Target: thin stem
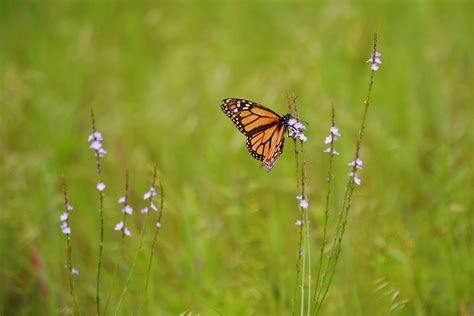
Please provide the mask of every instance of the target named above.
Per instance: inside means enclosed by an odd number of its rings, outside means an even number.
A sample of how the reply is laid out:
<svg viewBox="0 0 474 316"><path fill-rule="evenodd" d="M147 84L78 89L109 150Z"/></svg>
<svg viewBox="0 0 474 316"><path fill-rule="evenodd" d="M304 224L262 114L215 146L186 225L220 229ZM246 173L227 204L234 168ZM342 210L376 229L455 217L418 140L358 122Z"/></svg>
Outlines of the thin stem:
<svg viewBox="0 0 474 316"><path fill-rule="evenodd" d="M104 227L103 206L103 198L104 196L102 191L100 191L99 194L100 204L99 208L100 224L100 235L99 252L99 256L97 274L96 292L96 296L97 314L100 316L100 283L101 271L103 254L104 232Z"/></svg>
<svg viewBox="0 0 474 316"><path fill-rule="evenodd" d="M66 254L67 252L66 260L66 264L68 272L68 277L70 293L71 298L73 302L73 313L76 314L78 313L78 308L75 294L74 289L74 285L72 269L72 254L71 237L71 233L66 236ZM70 220L68 204L67 184L63 174L63 192L65 211L68 215L66 221L67 226L70 227Z"/></svg>
<svg viewBox="0 0 474 316"><path fill-rule="evenodd" d="M309 256L309 253L307 253L307 246L309 242L307 237L309 221L308 220L307 212L304 208L300 206L300 209L302 221L302 226L301 224L302 229L303 247L303 254L302 259L303 265L301 277L301 288L300 311L300 315L304 315L304 303L305 295L304 297L305 285L306 263L307 256ZM301 171L301 182L300 186L301 190L301 199L306 201L305 179L306 181L305 174L306 161L303 160ZM310 272L310 268L308 265L308 277L310 281L310 277L311 279ZM303 151L303 145L301 142L301 147Z"/></svg>
<svg viewBox="0 0 474 316"><path fill-rule="evenodd" d="M137 250L132 262L132 266L127 277L125 285L123 289L116 308L114 315L118 315L120 308L126 293L128 289L128 286L134 271L136 264L138 256L141 250L144 238L144 234L146 230L148 219L150 213L150 209L152 204L153 195L151 195L149 200L148 209L148 210L145 217L145 221L141 231L139 243ZM156 167L155 165L153 172L153 177L151 187L155 189L156 177Z"/></svg>
<svg viewBox="0 0 474 316"><path fill-rule="evenodd" d="M96 315L100 316L101 313L100 308L100 285L101 271L103 255L104 233L103 203L104 195L103 190L99 190L99 225L100 242L99 243L99 253L97 273L96 290ZM99 150L95 150L96 163L98 178L98 182L101 183L101 167L100 156ZM95 134L97 132L94 114L92 107L91 110L92 132L94 140L97 141L97 138Z"/></svg>
<svg viewBox="0 0 474 316"><path fill-rule="evenodd" d="M334 239L331 253L326 270L323 275L323 279L320 290L317 297L317 308L314 315L317 315L322 305L327 294L334 275L342 245L342 240L347 222L348 214L350 209L352 196L355 186L354 177L350 177L346 189L343 205L341 209L335 238ZM364 110L360 129L359 130L358 136L356 144L355 159L358 159L360 152L360 148L364 134L367 115L370 102L371 93L374 82L374 69L371 72L367 97L364 103ZM373 43L373 53L372 58L374 63L376 58L377 38L377 33L375 33ZM323 285L328 270L330 274L327 285ZM358 170L355 163L352 170L353 174ZM331 260L334 261L330 271L329 271ZM322 293L320 301L319 298Z"/></svg>
<svg viewBox="0 0 474 316"><path fill-rule="evenodd" d="M315 290L313 297L313 306L317 305L316 297L319 287L320 276L323 263L323 258L326 245L327 241L327 230L329 218L329 207L331 192L332 184L332 180L333 176L332 171L333 163L332 165L334 154L333 152L334 148L334 134L331 132L330 134L331 138L329 156L329 162L327 182L327 189L325 209L325 218L323 228L323 239L320 251L319 263L318 268L316 281ZM335 107L332 103L331 112L331 126L335 128Z"/></svg>
<svg viewBox="0 0 474 316"><path fill-rule="evenodd" d="M325 289L319 305L316 311L316 315L317 314L327 294L334 275L339 255L342 248L341 246L342 242L342 238L344 234L347 222L348 215L350 207L350 202L354 188L354 182L352 178L350 179L352 179L349 190L349 194L347 196L347 203L346 207L344 211L344 216L341 230L340 235L338 238L338 243L336 247L337 249L334 265L334 267L330 272L329 280L328 281L328 285Z"/></svg>
<svg viewBox="0 0 474 316"><path fill-rule="evenodd" d="M309 215L307 209L303 210L304 214L305 238L305 243L306 253L305 255L308 261L308 274L307 279L308 277L307 310L307 315L309 316L311 311L311 261L310 238L310 226ZM302 183L301 185L302 189L302 196L305 201L307 198L305 183L306 185L306 160L303 160L302 167L301 175Z"/></svg>
<svg viewBox="0 0 474 316"><path fill-rule="evenodd" d="M147 272L144 292L142 298L139 308L138 315L142 314L141 313L142 308L143 304L146 299L150 273L151 269L154 250L156 244L159 231L160 231L162 214L163 214L164 200L164 192L163 187L161 181L159 182L160 190L160 205L157 224L156 225L155 232L151 249L150 257L149 259Z"/></svg>
<svg viewBox="0 0 474 316"><path fill-rule="evenodd" d="M300 225L299 237L298 246L298 254L296 266L296 273L294 290L293 303L292 301L293 309L293 315L295 315L295 305L297 297L298 289L298 283L301 271L302 250L303 234L303 225ZM302 191L300 186L301 182L299 178L300 169L299 162L299 155L300 151L298 149L298 143L296 139L293 139L294 144L294 148L296 176L296 180L297 186L296 186L298 194ZM292 109L292 103L287 90L286 93L288 104L289 113L293 115L297 115L296 98L293 99L293 105L294 109ZM303 223L304 221L303 213L300 211L300 222Z"/></svg>
<svg viewBox="0 0 474 316"><path fill-rule="evenodd" d="M108 306L109 302L114 289L117 277L119 265L122 258L123 258L125 234L123 229L122 231L121 238L119 247L120 249L119 254L117 257L112 278L112 284L110 289L109 290L106 301L104 309L104 314L105 316L108 308ZM125 180L125 190L124 188L125 193L124 194L125 200L123 204L124 206L128 205L129 189L129 176L128 171L126 171ZM122 218L124 224L124 228L125 226L127 214L124 211Z"/></svg>

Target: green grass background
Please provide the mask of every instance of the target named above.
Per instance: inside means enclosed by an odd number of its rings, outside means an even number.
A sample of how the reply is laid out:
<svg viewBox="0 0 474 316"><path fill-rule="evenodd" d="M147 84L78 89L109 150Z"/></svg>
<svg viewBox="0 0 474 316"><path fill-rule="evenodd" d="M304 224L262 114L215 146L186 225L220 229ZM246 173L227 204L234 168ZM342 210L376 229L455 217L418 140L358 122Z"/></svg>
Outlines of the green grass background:
<svg viewBox="0 0 474 316"><path fill-rule="evenodd" d="M129 169L134 212L133 238L127 239L127 254L121 266L119 288L129 270L143 216L138 215L155 160L166 192L165 211L149 289L146 314L175 315L187 310L200 315L288 315L291 311L298 237L295 168L291 141L270 174L259 168L259 163L248 155L243 137L219 109L221 98L242 97L267 105L282 114L286 111L285 88L299 96L300 114L308 124L306 151L312 231L313 254L317 254L321 241L327 158L322 152L330 121L330 103L336 103L337 124L343 136L337 144L336 177L332 219L340 203L368 86L370 72L368 63L374 30L378 31L383 63L376 76L363 151L362 185L356 190L336 276L322 311L324 315L386 315L402 300L408 301L393 313L401 315L463 315L474 312L473 180L473 56L474 7L471 1L206 1L202 2L2 1L0 8L0 315L59 314L71 312L64 262L64 238L59 229L59 215L62 211L61 174L67 176L72 204L73 264L80 272L76 284L80 308L85 315L94 313L95 280L98 240L98 206L94 160L86 142L90 129L90 107L94 108L107 153L104 160L106 229L103 292L105 297L117 253L118 239L112 228L122 215L117 200L122 194L125 169ZM143 293L147 252L143 252L122 310L124 315L134 314ZM392 302L389 292L399 288L399 294ZM145 237L148 247L152 232ZM381 281L386 287L376 290Z"/></svg>

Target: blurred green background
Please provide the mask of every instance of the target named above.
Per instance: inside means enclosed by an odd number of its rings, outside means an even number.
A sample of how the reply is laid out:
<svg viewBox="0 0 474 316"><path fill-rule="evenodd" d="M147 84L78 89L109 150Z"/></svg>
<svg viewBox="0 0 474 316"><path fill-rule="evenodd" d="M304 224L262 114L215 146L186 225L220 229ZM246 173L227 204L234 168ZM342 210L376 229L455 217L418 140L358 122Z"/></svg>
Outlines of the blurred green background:
<svg viewBox="0 0 474 316"><path fill-rule="evenodd" d="M129 269L143 218L138 211L150 181L152 165L156 161L165 190L165 211L150 284L146 314L175 315L188 310L201 315L288 315L291 311L298 237L295 168L292 141L269 174L246 151L245 140L219 108L221 98L241 97L267 105L283 115L286 111L286 89L299 96L300 115L308 124L306 151L314 255L321 243L327 157L322 151L324 137L328 134L331 102L337 107L337 124L343 136L337 144L336 177L332 219L341 200L367 90L370 72L368 63L374 30L378 31L383 63L376 76L363 151L362 185L356 190L336 276L322 311L324 315L465 315L474 312L473 182L473 56L474 6L472 1L206 1L200 2L146 1L0 1L0 167L2 187L0 194L0 315L59 314L71 312L64 262L64 237L59 230L59 215L62 211L61 174L67 176L72 204L73 264L81 273L75 280L82 314L93 314L98 240L98 208L94 159L86 141L90 130L90 107L95 109L98 128L105 138L104 179L107 186L105 205L106 228L103 297L109 286L119 240L113 228L121 216L117 198L122 195L125 169L130 173L133 214L132 238L127 239L127 254L120 268L119 289ZM143 252L122 310L124 315L134 314L142 294L148 252ZM146 237L147 248L151 239L151 231Z"/></svg>

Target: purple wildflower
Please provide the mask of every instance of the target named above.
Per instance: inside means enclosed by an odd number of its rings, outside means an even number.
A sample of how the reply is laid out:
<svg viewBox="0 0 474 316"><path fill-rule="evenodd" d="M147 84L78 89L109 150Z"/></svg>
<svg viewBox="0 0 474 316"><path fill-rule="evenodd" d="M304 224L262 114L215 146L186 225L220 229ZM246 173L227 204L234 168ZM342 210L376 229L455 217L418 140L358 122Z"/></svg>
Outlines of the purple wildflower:
<svg viewBox="0 0 474 316"><path fill-rule="evenodd" d="M151 207L154 211L158 211L158 209L154 203L152 202L150 202L150 209Z"/></svg>
<svg viewBox="0 0 474 316"><path fill-rule="evenodd" d="M304 200L302 196L297 196L296 199L300 201L299 206L300 208L307 209L309 205L307 200L305 198Z"/></svg>
<svg viewBox="0 0 474 316"><path fill-rule="evenodd" d="M341 153L337 152L334 148L332 151L333 156L334 155L338 155ZM330 148L326 148L323 152L325 153L329 153L331 151Z"/></svg>
<svg viewBox="0 0 474 316"><path fill-rule="evenodd" d="M71 234L71 230L70 227L67 226L67 222L66 224L65 221L61 227L62 233L67 235Z"/></svg>
<svg viewBox="0 0 474 316"><path fill-rule="evenodd" d="M374 55L373 53L369 60L366 62L371 64L371 68L373 71L377 71L379 68L378 64L382 64L380 57L382 54L376 51Z"/></svg>
<svg viewBox="0 0 474 316"><path fill-rule="evenodd" d="M148 207L144 207L146 208L141 209L140 213L141 211L141 214L145 214L148 213L149 209L148 211Z"/></svg>
<svg viewBox="0 0 474 316"><path fill-rule="evenodd" d="M95 141L99 141L99 142L103 141L103 140L102 136L100 132L94 131L96 132L93 132L90 136L89 134L88 141L89 142L91 142L95 140Z"/></svg>
<svg viewBox="0 0 474 316"><path fill-rule="evenodd" d="M297 226L301 226L302 224L301 220L296 220L295 225Z"/></svg>
<svg viewBox="0 0 474 316"><path fill-rule="evenodd" d="M352 166L353 168L353 170L352 171L348 173L348 176L353 178L355 183L355 184L360 186L361 182L361 181L357 174L357 171L362 169L363 162L362 161L362 160L356 157L354 160L349 163L348 162L348 166Z"/></svg>
<svg viewBox="0 0 474 316"><path fill-rule="evenodd" d="M356 169L362 169L362 167L363 163L361 159L357 158L354 160L347 164L349 165L348 166L356 167L354 168Z"/></svg>
<svg viewBox="0 0 474 316"><path fill-rule="evenodd" d="M125 196L121 197L120 197L118 201L119 204L124 204L126 201Z"/></svg>
<svg viewBox="0 0 474 316"><path fill-rule="evenodd" d="M102 146L101 142L97 141L93 141L89 147L89 148L94 150L98 150L102 148Z"/></svg>
<svg viewBox="0 0 474 316"><path fill-rule="evenodd" d="M328 145L329 143L330 147L326 148L323 152L327 153L331 153L334 155L339 155L339 154L333 147L331 152L331 147L332 147L334 143L341 135L338 130L338 128L333 125L330 128L330 133L329 135L325 137L324 144Z"/></svg>
<svg viewBox="0 0 474 316"><path fill-rule="evenodd" d="M133 211L132 207L131 207L128 205L126 205L122 210L122 212L127 214L132 215Z"/></svg>
<svg viewBox="0 0 474 316"><path fill-rule="evenodd" d="M161 223L159 222L157 222L156 226L157 228L161 228Z"/></svg>
<svg viewBox="0 0 474 316"><path fill-rule="evenodd" d="M360 177L359 179L357 173L358 172L350 172L349 171L348 176L353 178L355 183L358 185L362 184L361 183Z"/></svg>
<svg viewBox="0 0 474 316"><path fill-rule="evenodd" d="M121 222L117 223L114 229L116 231L118 231L122 230L123 226L124 228L124 223L123 221L119 221Z"/></svg>
<svg viewBox="0 0 474 316"><path fill-rule="evenodd" d="M103 182L99 182L96 187L99 191L104 191L106 187L106 186Z"/></svg>
<svg viewBox="0 0 474 316"><path fill-rule="evenodd" d="M62 222L66 221L68 218L68 214L67 212L63 212L65 213L61 214L60 219Z"/></svg>
<svg viewBox="0 0 474 316"><path fill-rule="evenodd" d="M339 129L334 126L331 126L330 131L330 132L334 137L335 141L338 137L342 136L341 135L338 130Z"/></svg>
<svg viewBox="0 0 474 316"><path fill-rule="evenodd" d="M156 195L157 194L155 189L154 186L151 186L149 190L149 191L144 194L144 200L147 200L151 198L151 197Z"/></svg>
<svg viewBox="0 0 474 316"><path fill-rule="evenodd" d="M125 227L124 229L124 233L126 236L131 237L131 233L129 229Z"/></svg>
<svg viewBox="0 0 474 316"><path fill-rule="evenodd" d="M290 118L286 124L290 127L288 132L288 136L294 139L298 139L302 142L306 142L308 138L304 135L302 131L306 130L306 126L301 123L297 118Z"/></svg>

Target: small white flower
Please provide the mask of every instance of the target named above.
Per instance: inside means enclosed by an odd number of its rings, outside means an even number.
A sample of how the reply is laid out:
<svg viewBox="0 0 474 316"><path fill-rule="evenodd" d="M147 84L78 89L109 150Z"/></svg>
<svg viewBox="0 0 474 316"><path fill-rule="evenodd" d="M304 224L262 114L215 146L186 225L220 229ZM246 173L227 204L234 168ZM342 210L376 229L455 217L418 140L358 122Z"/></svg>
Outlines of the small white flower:
<svg viewBox="0 0 474 316"><path fill-rule="evenodd" d="M75 275L79 275L79 271L77 269L73 268L71 269L71 273Z"/></svg>
<svg viewBox="0 0 474 316"><path fill-rule="evenodd" d="M131 233L129 229L125 227L124 229L124 233L126 236L131 237Z"/></svg>
<svg viewBox="0 0 474 316"><path fill-rule="evenodd" d="M324 143L326 144L330 144L332 142L332 138L330 134L329 136L326 137Z"/></svg>
<svg viewBox="0 0 474 316"><path fill-rule="evenodd" d="M141 209L140 213L141 211L141 214L145 214L148 213L148 208L146 207L142 209Z"/></svg>
<svg viewBox="0 0 474 316"><path fill-rule="evenodd" d="M338 130L339 129L334 126L331 126L330 131L335 137L340 137L341 135Z"/></svg>
<svg viewBox="0 0 474 316"><path fill-rule="evenodd" d="M68 203L67 206L67 210L69 211L73 210L73 206Z"/></svg>
<svg viewBox="0 0 474 316"><path fill-rule="evenodd" d="M128 205L126 205L122 210L123 213L128 213L126 214L132 215L133 211L132 207L131 207Z"/></svg>
<svg viewBox="0 0 474 316"><path fill-rule="evenodd" d="M293 126L298 130L306 130L306 126L300 122L296 122Z"/></svg>
<svg viewBox="0 0 474 316"><path fill-rule="evenodd" d="M121 197L118 199L118 203L121 204L125 203L125 197L123 197L125 196Z"/></svg>
<svg viewBox="0 0 474 316"><path fill-rule="evenodd" d="M302 224L301 220L296 220L295 225L297 226L301 226Z"/></svg>
<svg viewBox="0 0 474 316"><path fill-rule="evenodd" d="M362 167L363 163L361 159L357 158L355 159L349 163L348 162L348 166L351 166L356 168L357 169L362 169Z"/></svg>
<svg viewBox="0 0 474 316"><path fill-rule="evenodd" d="M144 196L144 200L150 199L151 195L151 192L149 191L145 193Z"/></svg>
<svg viewBox="0 0 474 316"><path fill-rule="evenodd" d="M299 138L302 142L306 142L307 141L307 137L303 134L301 133L299 134Z"/></svg>
<svg viewBox="0 0 474 316"><path fill-rule="evenodd" d="M102 157L105 156L106 152L107 153L103 148L99 148L95 154L96 158L98 155L98 157Z"/></svg>
<svg viewBox="0 0 474 316"><path fill-rule="evenodd" d="M375 56L374 53L368 61L367 59L367 63L371 63L371 68L373 71L377 71L379 68L378 64L382 64L381 59L379 58L382 54L378 52L375 52Z"/></svg>
<svg viewBox="0 0 474 316"><path fill-rule="evenodd" d="M308 203L306 199L302 199L304 198L300 195L295 197L297 198L296 199L300 201L299 206L300 207L304 209L307 209L308 207Z"/></svg>
<svg viewBox="0 0 474 316"><path fill-rule="evenodd" d="M295 118L290 118L288 121L288 125L293 126L298 122Z"/></svg>
<svg viewBox="0 0 474 316"><path fill-rule="evenodd" d="M356 177L358 176L356 174L354 177L354 181L359 187L361 183L361 182L360 178Z"/></svg>
<svg viewBox="0 0 474 316"><path fill-rule="evenodd" d="M157 222L156 226L157 228L161 228L161 226L160 222Z"/></svg>
<svg viewBox="0 0 474 316"><path fill-rule="evenodd" d="M116 225L114 229L115 231L119 231L122 230L122 229L124 225L123 221L121 221L117 224Z"/></svg>
<svg viewBox="0 0 474 316"><path fill-rule="evenodd" d="M67 220L68 218L68 214L69 213L65 212L61 215L60 216L60 220L63 222Z"/></svg>
<svg viewBox="0 0 474 316"><path fill-rule="evenodd" d="M96 188L100 191L104 191L104 190L106 187L106 185L102 182L100 182L98 183Z"/></svg>
<svg viewBox="0 0 474 316"><path fill-rule="evenodd" d="M302 199L300 202L299 206L304 209L307 209L308 208L308 204L307 200Z"/></svg>
<svg viewBox="0 0 474 316"><path fill-rule="evenodd" d="M360 178L358 178L357 173L351 172L350 173L349 171L348 176L353 178L355 183L356 184L360 186L361 182Z"/></svg>
<svg viewBox="0 0 474 316"><path fill-rule="evenodd" d="M88 142L90 142L94 140L98 141L102 141L103 139L101 133L96 131L97 132L92 133L88 138Z"/></svg>
<svg viewBox="0 0 474 316"><path fill-rule="evenodd" d="M62 227L62 233L67 235L71 233L71 231L70 226L69 228L66 224L66 226ZM66 223L65 221L64 223Z"/></svg>
<svg viewBox="0 0 474 316"><path fill-rule="evenodd" d="M102 148L102 144L98 141L93 141L89 147L89 148L94 150L98 150Z"/></svg>
<svg viewBox="0 0 474 316"><path fill-rule="evenodd" d="M152 202L151 201L150 206L154 211L158 211L158 209L154 203Z"/></svg>

